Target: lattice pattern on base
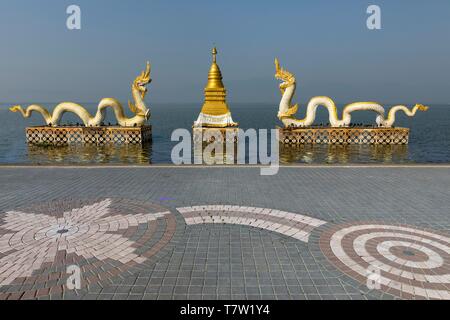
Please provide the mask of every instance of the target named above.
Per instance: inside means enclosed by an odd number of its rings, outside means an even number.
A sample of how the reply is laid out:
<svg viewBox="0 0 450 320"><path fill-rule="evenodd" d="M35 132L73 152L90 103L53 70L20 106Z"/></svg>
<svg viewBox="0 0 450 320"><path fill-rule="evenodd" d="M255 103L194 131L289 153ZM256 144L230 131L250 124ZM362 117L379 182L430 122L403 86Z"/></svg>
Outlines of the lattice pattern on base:
<svg viewBox="0 0 450 320"><path fill-rule="evenodd" d="M208 143L216 141L222 143L225 141L228 142L237 142L238 136L239 128L232 127L234 128L193 128L193 138L194 142L208 142Z"/></svg>
<svg viewBox="0 0 450 320"><path fill-rule="evenodd" d="M280 141L284 144L298 145L301 144L340 144L344 145L353 144L367 144L396 145L408 144L409 140L409 129L405 128L301 128L295 129L285 128L280 130Z"/></svg>
<svg viewBox="0 0 450 320"><path fill-rule="evenodd" d="M26 128L26 138L28 143L33 144L49 144L53 145L74 144L106 144L110 143L125 144L140 144L152 140L152 126L144 126L142 127L30 127Z"/></svg>

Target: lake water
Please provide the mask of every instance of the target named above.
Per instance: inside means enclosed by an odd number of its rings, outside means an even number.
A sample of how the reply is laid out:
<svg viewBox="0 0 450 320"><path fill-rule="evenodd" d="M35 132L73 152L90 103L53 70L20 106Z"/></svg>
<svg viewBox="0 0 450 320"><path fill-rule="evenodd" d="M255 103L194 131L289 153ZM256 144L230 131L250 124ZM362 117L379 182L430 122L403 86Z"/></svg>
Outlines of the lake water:
<svg viewBox="0 0 450 320"><path fill-rule="evenodd" d="M191 129L192 123L197 117L201 107L200 104L156 104L151 106L152 113L153 141L143 146L130 145L114 146L82 146L44 147L28 146L25 142L25 126L44 124L41 115L35 114L29 119L23 119L20 114L8 112L9 104L0 104L0 164L40 164L61 163L72 164L89 163L166 164L171 163L171 150L176 143L169 140L174 129L181 128ZM415 118L410 118L399 112L396 125L411 128L410 144L406 146L372 146L368 145L344 146L332 146L322 145L295 147L296 148L280 146L280 159L282 163L337 163L341 164L360 163L450 163L450 105L432 105L426 113L418 112ZM276 117L278 106L271 104L230 104L234 120L240 123L240 128L271 129L282 125ZM352 122L370 124L374 123L375 115L369 112L352 113ZM328 113L324 107L318 111L317 123L327 123ZM79 121L74 115L66 114L63 122L75 123ZM93 114L96 109L97 103L93 104L84 104ZM105 122L115 123L112 112L109 112ZM54 109L55 103L45 103L41 105ZM305 105L300 106L302 117L305 110Z"/></svg>

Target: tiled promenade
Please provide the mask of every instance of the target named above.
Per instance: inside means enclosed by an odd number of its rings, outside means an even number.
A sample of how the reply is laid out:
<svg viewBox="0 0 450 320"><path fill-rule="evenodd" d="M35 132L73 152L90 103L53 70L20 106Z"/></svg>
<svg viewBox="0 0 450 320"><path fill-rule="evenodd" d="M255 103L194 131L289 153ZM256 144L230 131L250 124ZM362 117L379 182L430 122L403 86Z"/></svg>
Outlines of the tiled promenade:
<svg viewBox="0 0 450 320"><path fill-rule="evenodd" d="M173 167L0 167L0 299L307 299L450 299L450 166L431 167L283 167L276 176L261 176L259 168L243 167L226 168L212 167L183 168ZM74 278L66 272L69 266L79 268L81 275L81 289L70 290L67 281Z"/></svg>

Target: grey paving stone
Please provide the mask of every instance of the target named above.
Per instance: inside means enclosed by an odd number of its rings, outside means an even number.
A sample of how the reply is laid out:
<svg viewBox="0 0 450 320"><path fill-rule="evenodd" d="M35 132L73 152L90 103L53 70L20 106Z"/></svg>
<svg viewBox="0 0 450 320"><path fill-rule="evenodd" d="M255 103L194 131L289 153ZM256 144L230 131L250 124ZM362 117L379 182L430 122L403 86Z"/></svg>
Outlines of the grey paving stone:
<svg viewBox="0 0 450 320"><path fill-rule="evenodd" d="M450 168L344 168L340 167L320 168L281 168L277 175L269 178L259 176L259 169L213 168L194 169L162 168L48 168L44 167L16 168L0 167L0 219L3 212L34 203L67 198L115 197L128 198L157 203L161 197L170 197L176 200L164 204L180 219L175 207L208 204L227 204L270 208L296 212L337 224L355 221L380 221L396 224L403 223L450 233L449 205L450 201ZM370 291L357 281L346 276L327 262L317 245L320 230L311 234L309 244L272 232L236 225L182 225L179 237L171 250L146 262L144 268L132 268L109 282L89 285L82 299L208 299L212 298L245 300L250 298L311 300L316 299L393 299L397 298L379 291ZM67 294L64 299L75 299L79 297ZM144 231L143 226L138 226L138 233ZM52 294L51 299L63 298ZM238 188L245 185L245 193ZM0 293L7 288L1 286ZM52 279L48 284L58 282Z"/></svg>

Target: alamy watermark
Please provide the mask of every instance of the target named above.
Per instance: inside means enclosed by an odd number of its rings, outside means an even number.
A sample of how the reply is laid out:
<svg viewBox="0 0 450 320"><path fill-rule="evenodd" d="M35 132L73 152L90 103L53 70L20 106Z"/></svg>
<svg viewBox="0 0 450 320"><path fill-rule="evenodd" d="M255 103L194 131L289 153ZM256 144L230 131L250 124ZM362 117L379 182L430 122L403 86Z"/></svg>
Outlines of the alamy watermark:
<svg viewBox="0 0 450 320"><path fill-rule="evenodd" d="M69 16L67 18L66 22L66 26L68 30L81 30L81 9L79 5L72 4L67 7L66 12ZM366 12L369 16L366 21L366 25L369 30L382 30L381 17L381 7L378 5L369 5Z"/></svg>
<svg viewBox="0 0 450 320"><path fill-rule="evenodd" d="M380 6L376 5L370 5L367 9L367 14L371 15L367 18L366 24L368 29L371 30L380 30L382 29L381 20L381 10Z"/></svg>
<svg viewBox="0 0 450 320"><path fill-rule="evenodd" d="M366 274L367 278L366 285L368 289L373 290L380 290L381 288L381 272L379 268L371 265L366 270Z"/></svg>
<svg viewBox="0 0 450 320"><path fill-rule="evenodd" d="M66 273L70 275L66 281L66 285L68 290L80 290L81 288L81 270L79 266L75 265L71 265L67 267L66 272Z"/></svg>
<svg viewBox="0 0 450 320"><path fill-rule="evenodd" d="M173 147L171 154L172 163L179 165L184 164L231 165L235 164L242 165L242 164L263 165L260 170L261 175L274 175L278 173L279 169L279 131L274 129L270 130L270 140L269 138L269 130L265 129L256 130L251 128L245 131L241 129L235 130L228 130L226 133L218 129L208 129L203 131L194 129L194 136L192 136L190 131L186 129L175 129L171 136L171 141L180 142Z"/></svg>
<svg viewBox="0 0 450 320"><path fill-rule="evenodd" d="M66 26L68 30L81 30L81 8L77 5L71 5L67 7L66 12L69 15L66 21Z"/></svg>

